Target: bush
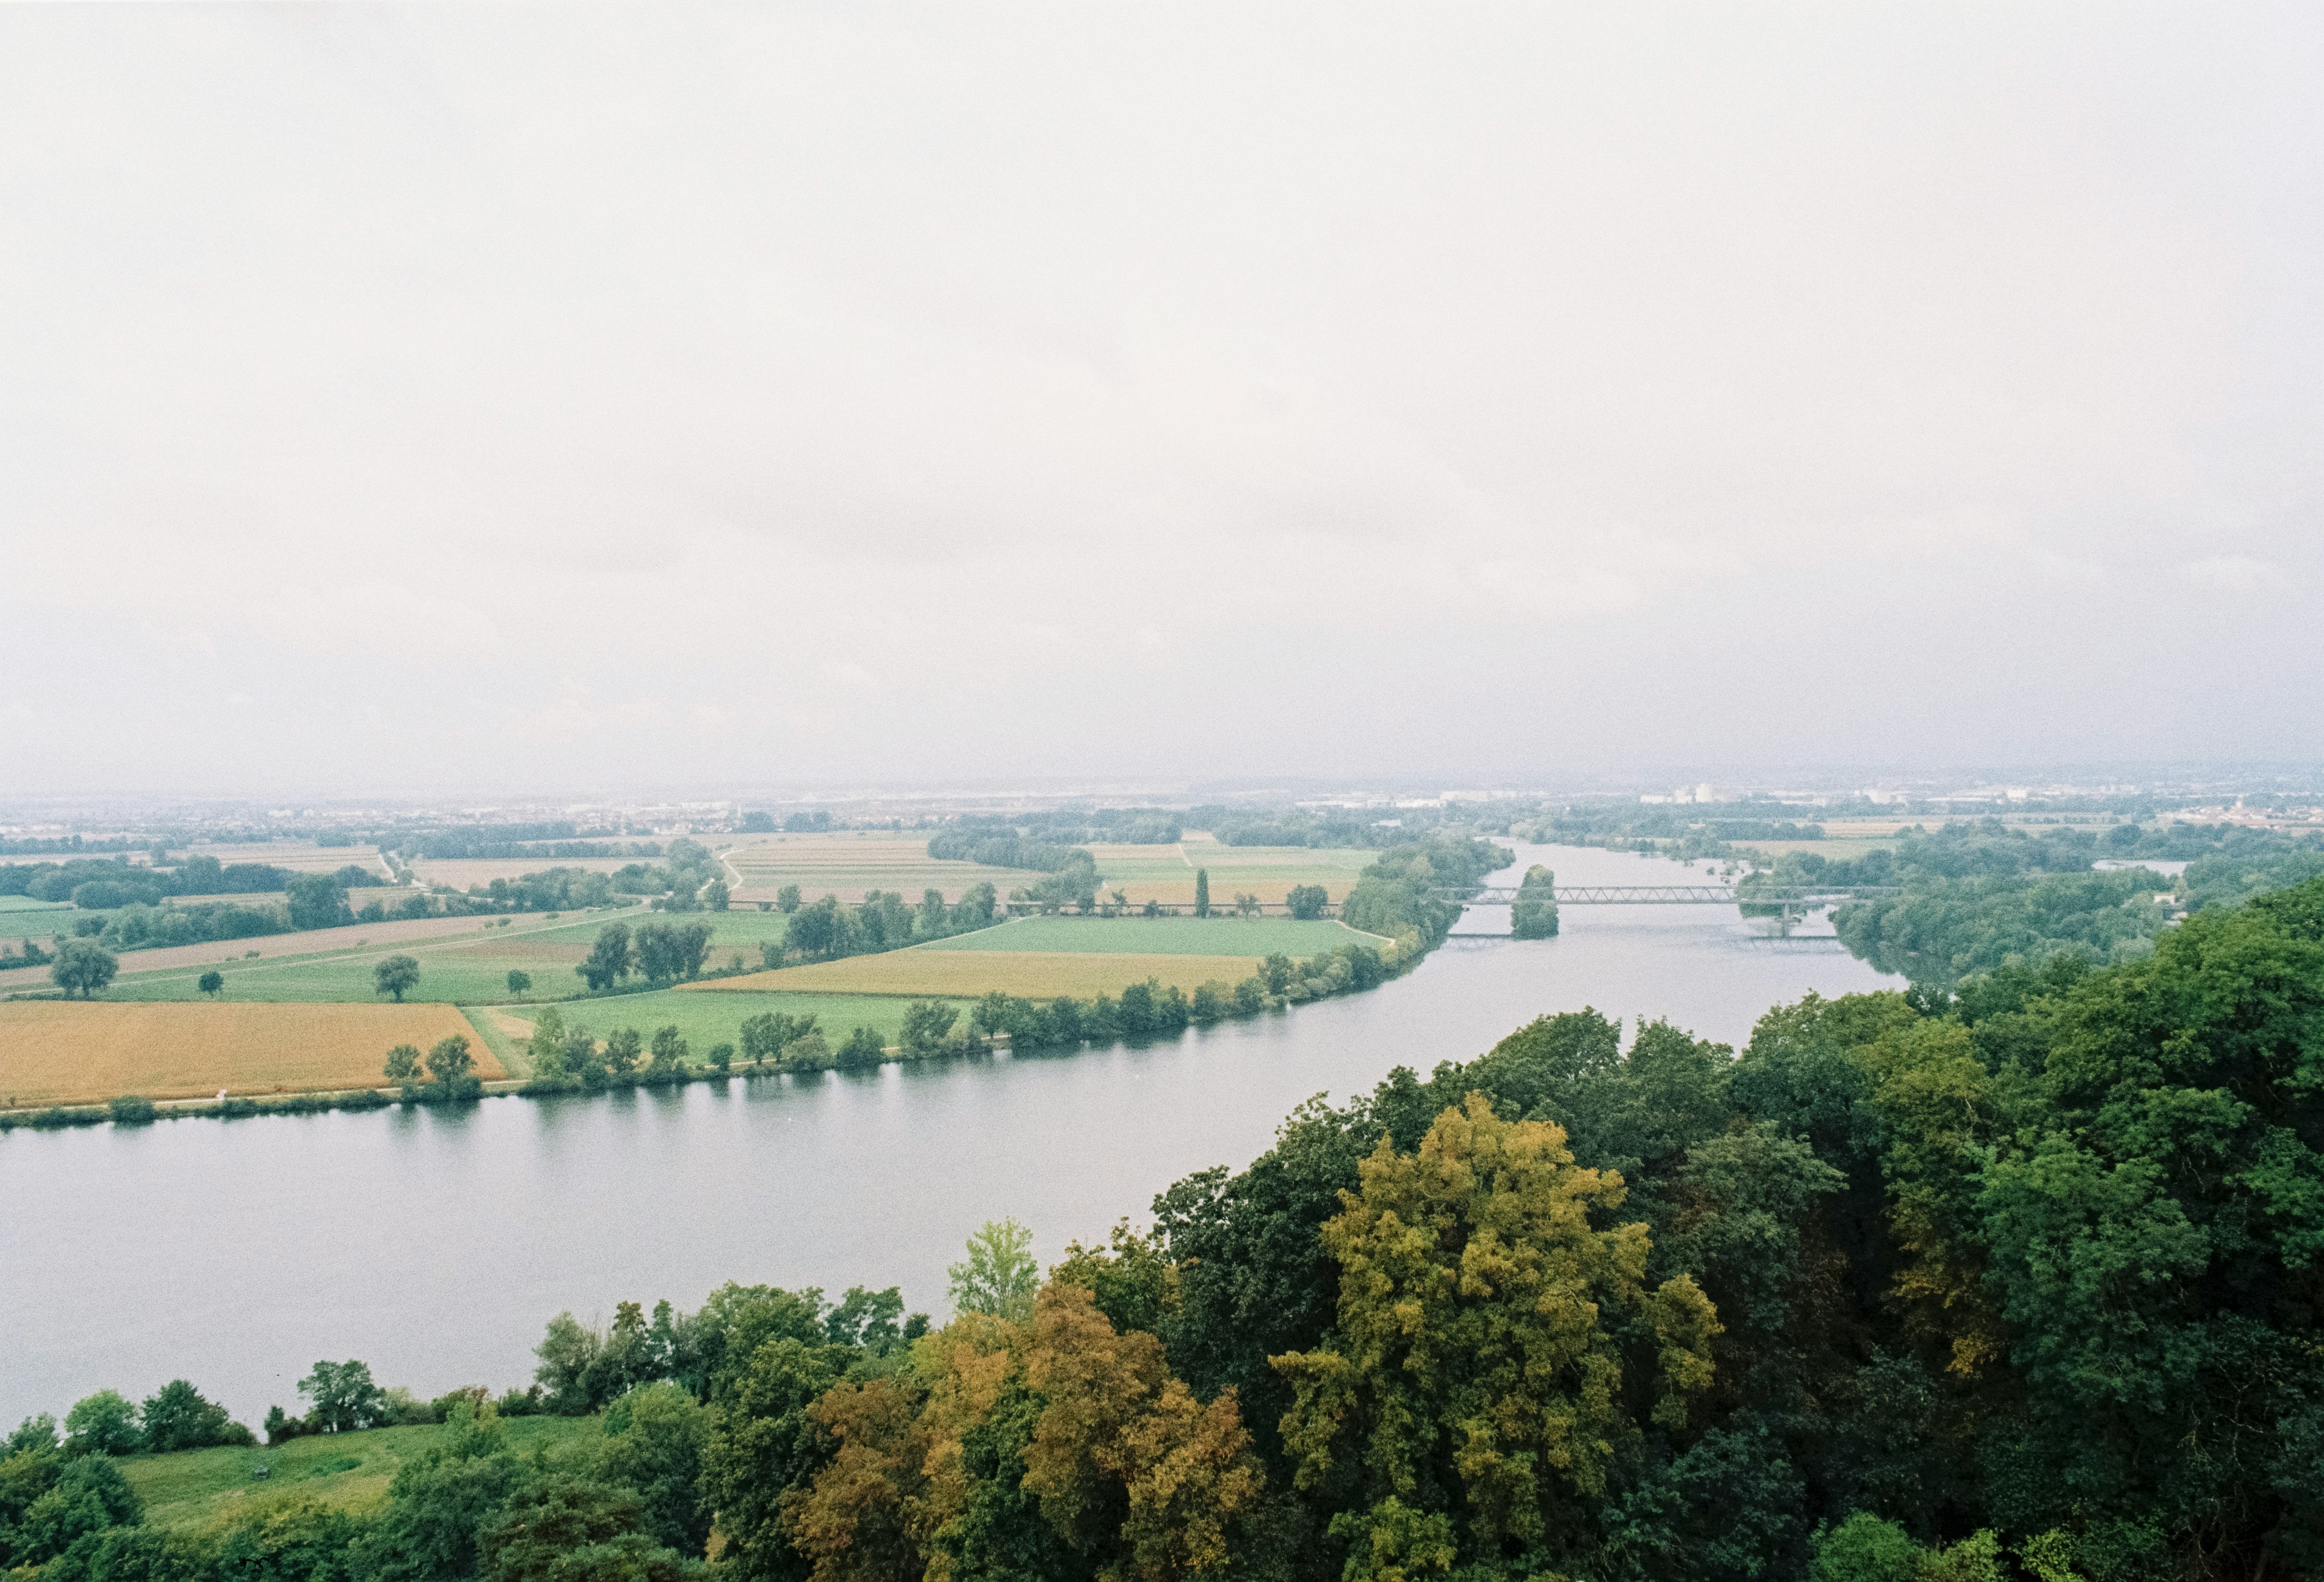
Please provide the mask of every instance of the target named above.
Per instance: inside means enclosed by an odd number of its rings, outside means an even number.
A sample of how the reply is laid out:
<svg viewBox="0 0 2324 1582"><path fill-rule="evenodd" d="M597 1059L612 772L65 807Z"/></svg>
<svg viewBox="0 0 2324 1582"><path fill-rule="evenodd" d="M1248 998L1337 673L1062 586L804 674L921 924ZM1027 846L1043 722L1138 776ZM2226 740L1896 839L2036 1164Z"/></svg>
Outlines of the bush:
<svg viewBox="0 0 2324 1582"><path fill-rule="evenodd" d="M109 1102L108 1110L113 1122L122 1125L143 1125L153 1123L158 1111L152 1102L139 1096L127 1095L114 1099Z"/></svg>
<svg viewBox="0 0 2324 1582"><path fill-rule="evenodd" d="M868 1027L859 1026L851 1032L836 1052L835 1062L842 1069L866 1069L878 1066L885 1058L884 1042L876 1031Z"/></svg>

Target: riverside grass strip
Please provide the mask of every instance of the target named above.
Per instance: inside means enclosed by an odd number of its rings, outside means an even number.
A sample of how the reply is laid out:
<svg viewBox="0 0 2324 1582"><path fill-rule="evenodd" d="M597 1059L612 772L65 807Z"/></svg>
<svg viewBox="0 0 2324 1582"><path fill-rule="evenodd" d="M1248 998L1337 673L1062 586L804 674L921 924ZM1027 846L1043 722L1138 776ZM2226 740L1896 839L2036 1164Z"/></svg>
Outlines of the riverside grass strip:
<svg viewBox="0 0 2324 1582"><path fill-rule="evenodd" d="M0 1103L17 1108L95 1102L130 1093L154 1099L210 1097L222 1089L237 1095L378 1087L387 1050L405 1042L425 1050L454 1033L469 1036L476 1077L490 1081L508 1074L457 1008L447 1005L297 1005L17 1001L0 1004Z"/></svg>
<svg viewBox="0 0 2324 1582"><path fill-rule="evenodd" d="M914 949L936 952L1111 953L1164 955L1258 957L1276 953L1296 958L1312 957L1345 945L1364 944L1378 948L1390 942L1332 920L1305 921L1282 917L1142 917L1106 918L1053 915L1016 919L997 927L932 942Z"/></svg>
<svg viewBox="0 0 2324 1582"><path fill-rule="evenodd" d="M1208 980L1231 984L1258 970L1259 956L1108 952L943 951L915 948L681 986L677 994L752 992L816 993L927 998L973 998L995 991L1033 999L1118 994L1125 986L1152 979L1189 991Z"/></svg>

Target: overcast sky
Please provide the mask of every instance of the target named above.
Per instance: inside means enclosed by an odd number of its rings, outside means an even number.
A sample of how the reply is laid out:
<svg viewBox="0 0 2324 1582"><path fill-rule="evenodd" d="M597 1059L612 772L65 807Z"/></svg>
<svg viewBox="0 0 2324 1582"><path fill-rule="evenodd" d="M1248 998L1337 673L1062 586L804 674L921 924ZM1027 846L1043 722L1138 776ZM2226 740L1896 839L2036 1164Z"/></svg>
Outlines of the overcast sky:
<svg viewBox="0 0 2324 1582"><path fill-rule="evenodd" d="M1204 5L0 8L0 791L377 795L1039 777L1380 776L1537 782L1634 764L1981 763L2211 757L2316 758L2324 735L2324 10L2299 5Z"/></svg>

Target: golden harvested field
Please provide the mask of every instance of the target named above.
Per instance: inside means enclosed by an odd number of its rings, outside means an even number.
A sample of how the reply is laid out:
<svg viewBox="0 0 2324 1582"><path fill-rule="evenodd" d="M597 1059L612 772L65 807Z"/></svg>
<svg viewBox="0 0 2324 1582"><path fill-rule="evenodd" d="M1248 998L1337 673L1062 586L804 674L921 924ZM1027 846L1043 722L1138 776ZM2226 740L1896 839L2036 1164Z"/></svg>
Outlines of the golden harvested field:
<svg viewBox="0 0 2324 1582"><path fill-rule="evenodd" d="M928 858L926 832L848 832L744 836L724 857L744 883L734 891L738 901L772 900L781 886L798 884L810 901L830 892L848 902L859 902L868 889L899 891L916 902L924 889L934 888L954 900L978 882L991 882L1004 898L1010 889L1038 882L1041 874Z"/></svg>
<svg viewBox="0 0 2324 1582"><path fill-rule="evenodd" d="M121 979L170 970L183 971L254 959L314 955L369 946L386 946L478 934L500 922L498 918L442 917L359 924L333 928L124 952L120 957ZM49 987L49 968L35 967L0 971L0 992ZM520 928L540 921L538 915L516 915L512 926Z"/></svg>
<svg viewBox="0 0 2324 1582"><path fill-rule="evenodd" d="M995 990L1038 1000L1066 996L1087 998L1152 978L1189 991L1204 981L1216 980L1231 984L1257 970L1258 957L923 950L914 948L682 986L679 992L757 991L973 998Z"/></svg>
<svg viewBox="0 0 2324 1582"><path fill-rule="evenodd" d="M477 1077L494 1080L507 1073L456 1007L438 1005L317 1005L190 1002L149 1003L20 1001L0 1004L0 1101L14 1107L97 1101L132 1092L153 1099L212 1096L220 1090L253 1094L379 1086L386 1051L401 1042L428 1048L453 1033L469 1036Z"/></svg>

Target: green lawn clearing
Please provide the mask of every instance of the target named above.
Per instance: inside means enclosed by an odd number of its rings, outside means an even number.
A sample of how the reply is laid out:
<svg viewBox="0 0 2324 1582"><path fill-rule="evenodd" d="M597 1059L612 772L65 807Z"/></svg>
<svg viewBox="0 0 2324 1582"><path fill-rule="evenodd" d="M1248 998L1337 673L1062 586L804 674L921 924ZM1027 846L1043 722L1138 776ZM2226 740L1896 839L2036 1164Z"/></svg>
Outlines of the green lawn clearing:
<svg viewBox="0 0 2324 1582"><path fill-rule="evenodd" d="M1127 917L1116 918L1043 916L1017 919L1002 925L915 947L919 950L1259 957L1278 953L1296 958L1311 957L1350 943L1379 944L1385 942L1332 920L1306 921L1283 917Z"/></svg>

